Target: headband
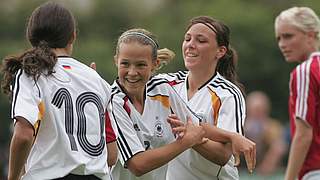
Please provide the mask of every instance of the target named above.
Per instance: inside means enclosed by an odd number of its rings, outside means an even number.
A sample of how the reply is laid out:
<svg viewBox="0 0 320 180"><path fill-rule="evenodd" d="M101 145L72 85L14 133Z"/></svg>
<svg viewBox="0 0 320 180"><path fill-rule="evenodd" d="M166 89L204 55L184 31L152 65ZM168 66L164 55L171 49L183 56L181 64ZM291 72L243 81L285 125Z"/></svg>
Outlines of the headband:
<svg viewBox="0 0 320 180"><path fill-rule="evenodd" d="M158 49L159 47L158 43L157 43L150 37L143 33L139 32L129 32L119 37L121 38L118 39L123 39L124 37L131 36L138 36L143 37L149 40L152 44L152 45Z"/></svg>
<svg viewBox="0 0 320 180"><path fill-rule="evenodd" d="M201 22L197 22L203 24L213 31L213 33L214 31L216 35L217 33L217 31L213 25L209 23Z"/></svg>

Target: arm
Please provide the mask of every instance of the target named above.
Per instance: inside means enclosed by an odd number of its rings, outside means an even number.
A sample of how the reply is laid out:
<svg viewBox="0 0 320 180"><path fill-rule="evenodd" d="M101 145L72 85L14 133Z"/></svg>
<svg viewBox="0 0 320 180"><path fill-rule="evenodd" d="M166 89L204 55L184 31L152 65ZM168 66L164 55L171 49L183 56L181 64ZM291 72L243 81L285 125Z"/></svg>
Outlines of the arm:
<svg viewBox="0 0 320 180"><path fill-rule="evenodd" d="M209 140L207 142L199 145L193 146L193 149L198 152L202 156L208 160L214 163L222 166L226 164L229 160L232 154L232 152L230 144L224 144L217 142Z"/></svg>
<svg viewBox="0 0 320 180"><path fill-rule="evenodd" d="M290 150L289 156L288 165L285 176L285 180L294 180L297 176L301 168L306 156L310 146L312 139L313 133L312 128L307 122L302 120L298 118L297 117L295 121L296 129L295 134L293 138L292 143Z"/></svg>
<svg viewBox="0 0 320 180"><path fill-rule="evenodd" d="M184 136L171 143L161 147L153 149L138 153L131 158L127 162L128 169L137 176L140 176L152 170L162 166L167 163L174 158L187 149L197 144L202 143L202 139L204 134L203 128L199 126L194 125L189 120L186 126L186 130Z"/></svg>
<svg viewBox="0 0 320 180"><path fill-rule="evenodd" d="M106 135L107 151L107 162L109 167L110 167L116 164L118 155L118 150L116 142L116 135L113 128L112 123L113 125L114 119L111 123L111 118L109 114L112 114L110 113L111 111L109 104L105 113L105 131Z"/></svg>
<svg viewBox="0 0 320 180"><path fill-rule="evenodd" d="M23 170L23 168L28 156L31 149L34 138L34 130L31 124L25 119L21 117L16 117L16 123L15 123L13 136L11 140L10 150L9 161L8 180L13 180L20 179L20 175Z"/></svg>
<svg viewBox="0 0 320 180"><path fill-rule="evenodd" d="M230 150L225 147L227 149L221 149L223 145L230 147L230 145L224 145L231 142L232 152L235 156L236 160L236 165L240 164L239 159L239 155L241 152L244 153L247 164L248 169L251 173L254 168L256 163L256 147L255 143L246 138L240 134L224 130L211 125L207 123L201 123L201 125L205 131L205 137L210 139L209 144L203 144L204 148L198 147L194 149L202 153L213 162L223 165L224 161L225 156L229 156L228 154ZM180 121L177 116L173 115L168 116L168 121L173 129L173 133L178 134L183 137L184 126L183 122ZM213 155L208 148L210 148L210 143L212 148L219 148L220 154L216 153L214 156L220 157L220 160L213 157L210 158L206 153L206 152ZM214 145L211 143L216 141L221 143ZM203 149L206 148L207 150ZM182 135L179 134L182 133Z"/></svg>
<svg viewBox="0 0 320 180"><path fill-rule="evenodd" d="M201 123L201 126L203 126L206 132L205 137L206 137L214 141L220 142L223 143L231 143L232 149L232 154L235 155L236 161L235 165L239 165L240 162L239 157L240 154L243 153L245 157L247 165L249 171L252 172L255 167L256 163L256 144L250 140L241 135L237 133L224 130L215 126L211 126L210 124L206 123Z"/></svg>
<svg viewBox="0 0 320 180"><path fill-rule="evenodd" d="M112 142L107 144L107 155L108 153L107 160L108 166L110 167L116 164L117 160L118 153L117 153L118 151L116 141Z"/></svg>

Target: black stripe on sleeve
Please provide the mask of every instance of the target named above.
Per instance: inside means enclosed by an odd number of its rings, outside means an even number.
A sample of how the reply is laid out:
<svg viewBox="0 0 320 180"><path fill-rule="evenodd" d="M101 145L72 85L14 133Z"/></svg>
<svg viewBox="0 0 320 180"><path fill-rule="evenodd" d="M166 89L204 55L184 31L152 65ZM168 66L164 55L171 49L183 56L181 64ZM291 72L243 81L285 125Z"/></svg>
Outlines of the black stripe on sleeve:
<svg viewBox="0 0 320 180"><path fill-rule="evenodd" d="M242 118L243 111L241 105L241 96L240 96L235 88L224 81L225 80L219 79L222 81L214 80L214 83L209 84L217 89L219 87L226 90L231 93L234 99L235 103L236 121L236 131L241 134L243 135ZM240 126L239 124L240 122ZM217 84L214 84L215 83Z"/></svg>
<svg viewBox="0 0 320 180"><path fill-rule="evenodd" d="M117 121L117 119L115 115L114 116L114 111L112 111L112 115L115 121L119 135L118 140L117 138L117 143L120 150L120 152L122 156L122 157L125 162L133 156L133 154L128 143L125 138L123 133ZM112 104L113 107L113 101L111 100ZM112 95L111 99L113 98L113 96ZM115 107L111 108L113 109Z"/></svg>
<svg viewBox="0 0 320 180"><path fill-rule="evenodd" d="M17 97L19 93L20 87L20 78L22 74L23 71L20 69L17 73L15 79L15 80L12 91L12 97L13 97L12 101L11 118L13 119L15 116L15 108L17 100Z"/></svg>

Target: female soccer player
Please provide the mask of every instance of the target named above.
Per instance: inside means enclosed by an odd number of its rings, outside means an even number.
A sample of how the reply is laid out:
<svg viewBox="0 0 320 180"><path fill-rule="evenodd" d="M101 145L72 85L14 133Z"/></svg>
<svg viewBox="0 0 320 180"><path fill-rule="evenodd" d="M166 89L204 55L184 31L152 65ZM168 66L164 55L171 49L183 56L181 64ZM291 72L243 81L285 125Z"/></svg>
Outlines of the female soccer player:
<svg viewBox="0 0 320 180"><path fill-rule="evenodd" d="M22 173L22 179L54 179L58 178L69 179L109 179L110 175L108 171L105 134L105 113L111 93L110 85L105 82L95 71L71 57L76 34L75 19L69 10L54 2L48 2L36 8L29 18L27 29L27 38L33 47L20 55L7 57L3 61L3 90L12 95L12 110L11 115L14 122L14 131L10 147L8 180L20 179Z"/></svg>
<svg viewBox="0 0 320 180"><path fill-rule="evenodd" d="M181 71L167 75L170 83L183 99L196 114L202 117L203 121L201 123L206 132L205 136L211 139L218 138L212 134L214 129L220 128L234 133L243 134L243 126L245 118L245 102L237 80L237 75L235 69L236 60L234 57L234 51L230 48L229 39L230 30L224 23L206 16L192 18L186 30L182 46L182 50L185 66L189 71ZM222 179L239 179L238 173L233 156L229 153L221 157L218 163L211 160L217 157L213 152L217 151L213 145L214 141L209 140L200 146L196 146L184 152L176 158L169 164L167 176L167 180L182 179L186 180L199 179L203 180ZM255 163L255 149L243 149L247 160L252 159L249 163L248 167L251 171ZM254 147L254 142L250 147Z"/></svg>
<svg viewBox="0 0 320 180"><path fill-rule="evenodd" d="M287 62L296 62L301 63L290 73L290 82L289 111L291 130L292 142L289 155L289 159L285 177L286 180L293 180L297 178L305 180L313 180L320 179L320 130L319 126L320 122L320 56L319 48L320 40L320 20L313 10L307 7L294 7L283 11L275 18L275 34L280 49Z"/></svg>

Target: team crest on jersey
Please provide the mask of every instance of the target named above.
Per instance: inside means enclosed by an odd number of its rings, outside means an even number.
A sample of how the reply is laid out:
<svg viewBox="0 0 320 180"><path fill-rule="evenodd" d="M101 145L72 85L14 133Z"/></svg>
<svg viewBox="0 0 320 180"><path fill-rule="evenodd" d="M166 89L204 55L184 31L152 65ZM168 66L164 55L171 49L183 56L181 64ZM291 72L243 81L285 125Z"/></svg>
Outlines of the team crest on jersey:
<svg viewBox="0 0 320 180"><path fill-rule="evenodd" d="M140 131L140 129L138 125L138 124L135 123L134 125L134 129L137 131Z"/></svg>
<svg viewBox="0 0 320 180"><path fill-rule="evenodd" d="M157 120L155 124L155 133L157 137L162 137L163 136L164 126L163 128L163 123L160 121L158 116L156 116L156 120Z"/></svg>

